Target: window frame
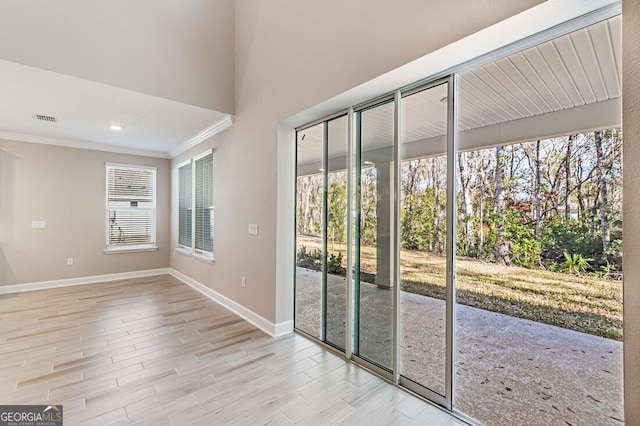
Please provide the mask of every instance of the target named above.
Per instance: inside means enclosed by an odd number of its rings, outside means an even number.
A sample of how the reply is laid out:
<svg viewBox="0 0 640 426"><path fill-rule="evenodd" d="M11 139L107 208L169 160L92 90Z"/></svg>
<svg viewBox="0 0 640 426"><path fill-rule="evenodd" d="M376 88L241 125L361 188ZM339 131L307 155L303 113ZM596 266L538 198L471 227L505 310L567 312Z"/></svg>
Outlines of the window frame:
<svg viewBox="0 0 640 426"><path fill-rule="evenodd" d="M125 252L148 251L155 251L158 249L157 242L157 167L153 166L106 162L105 165L105 240L104 253L109 254ZM152 207L135 206L135 210L146 210L151 211L151 242L146 244L110 244L110 213L115 210L124 208L109 205L109 172L114 169L123 169L149 171L152 173Z"/></svg>
<svg viewBox="0 0 640 426"><path fill-rule="evenodd" d="M194 183L193 162L191 158L182 162L177 165L178 187L178 232L177 236L178 248L179 249L185 252L191 252L193 245L193 209L194 201L193 197L194 191ZM181 183L181 168L185 167L190 165L190 169L187 177L190 182L188 183L189 187L189 202L186 210L190 219L189 228L189 245L182 244L181 233L180 210L181 206L180 204L182 192Z"/></svg>
<svg viewBox="0 0 640 426"><path fill-rule="evenodd" d="M212 200L212 205L207 208L211 210L210 216L211 248L211 252L197 247L197 235L198 231L197 216L197 208L198 202L197 198L198 192L197 171L197 162L211 155L211 197L213 201L214 182L214 149L209 149L177 164L176 169L178 177L178 209L177 242L176 252L204 261L212 263L214 260L214 246L215 236L214 227L215 207ZM190 245L181 244L180 231L180 200L181 196L180 173L180 168L191 165L191 181L190 208L186 211L190 211L191 221L191 226Z"/></svg>

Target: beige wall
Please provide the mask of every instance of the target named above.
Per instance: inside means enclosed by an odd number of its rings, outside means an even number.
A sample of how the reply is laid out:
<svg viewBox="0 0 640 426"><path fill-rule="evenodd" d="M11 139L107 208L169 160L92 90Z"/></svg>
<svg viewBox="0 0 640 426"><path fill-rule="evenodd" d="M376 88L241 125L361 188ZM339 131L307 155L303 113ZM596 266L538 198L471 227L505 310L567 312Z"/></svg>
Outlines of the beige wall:
<svg viewBox="0 0 640 426"><path fill-rule="evenodd" d="M30 143L0 140L0 285L10 285L163 268L169 267L169 211L170 161L162 159ZM159 250L150 252L104 255L105 229L105 162L157 166L157 239ZM32 220L45 220L45 229L31 229ZM66 259L74 257L74 266L67 266Z"/></svg>
<svg viewBox="0 0 640 426"><path fill-rule="evenodd" d="M640 5L637 0L623 0L623 120L624 142L623 152L624 158L624 242L624 367L625 389L625 420L627 425L640 425L640 218L640 197L637 192L640 187L640 171L637 166L640 162Z"/></svg>
<svg viewBox="0 0 640 426"><path fill-rule="evenodd" d="M277 244L294 245L275 238L278 231L275 225L274 197L290 198L276 183L276 174L280 173L280 180L293 179L292 170L276 171L276 139L294 141L290 127L276 125L283 118L320 102L478 29L532 6L537 2L486 2L481 10L466 8L460 3L406 2L407 7L399 7L397 2L369 2L364 0L348 2L271 2L268 7L261 1L239 0L236 7L236 103L237 121L234 127L208 141L189 155L211 147L217 147L216 160L216 262L212 266L176 255L171 264L177 269L276 323L290 320L292 295L288 277L276 281L274 251L283 252ZM624 363L626 424L640 424L640 316L640 241L633 236L640 235L640 199L635 192L640 185L640 174L630 165L640 162L640 118L640 21L640 3L634 0L623 0L624 20L623 55L625 154L625 296L625 356ZM259 223L262 233L255 238L247 235L248 223ZM293 163L292 149L277 158L281 165ZM380 22L400 23L399 27L388 26L379 32ZM281 211L285 218L277 224L288 226L293 220ZM248 276L247 289L240 288L241 275ZM438 16L435 20L425 24L425 16ZM172 226L172 247L175 247L175 232ZM176 223L176 210L174 205L172 223Z"/></svg>
<svg viewBox="0 0 640 426"><path fill-rule="evenodd" d="M471 7L468 0L442 1L404 0L400 2L361 0L341 1L237 0L236 5L236 121L233 127L174 160L172 167L187 157L211 147L216 147L214 172L215 186L215 263L211 265L178 254L172 255L171 266L274 323L291 320L291 305L287 295L277 302L276 261L277 230L276 226L277 168L278 161L277 144L278 121L347 90L465 36L537 4L540 0L519 1L499 0L484 0L482 8ZM171 246L176 247L177 207L175 192L173 197ZM260 226L259 236L247 235L250 222ZM247 288L241 288L241 276L247 277ZM174 190L177 177L173 177Z"/></svg>
<svg viewBox="0 0 640 426"><path fill-rule="evenodd" d="M234 0L112 0L108 1L92 0L0 0L0 58L7 60L193 105L227 113L234 112Z"/></svg>
<svg viewBox="0 0 640 426"><path fill-rule="evenodd" d="M184 158L215 147L216 217L215 262L210 264L173 253L177 243L176 175L172 180L171 223L169 227L169 161L149 158L6 141L0 141L0 281L1 285L139 270L170 266L276 323L291 318L290 287L280 296L276 277L277 223L278 172L285 178L290 171L278 171L278 161L293 164L292 149L278 158L278 123L285 118L541 2L537 0L485 0L480 4L468 0L404 1L369 0L331 1L188 0L178 10L170 0L131 2L74 1L74 8L57 8L59 1L41 0L32 1L0 0L0 58L217 110L237 113L236 125L170 162L172 170ZM624 86L625 172L625 374L626 424L640 424L640 297L640 199L635 192L640 185L640 175L633 166L640 158L640 92L640 4L635 0L624 0L623 82ZM104 256L104 165L105 161L150 164L159 166L158 252ZM30 220L46 220L46 230L31 230ZM260 235L251 236L246 232L249 222L260 225ZM293 141L290 128L280 128L282 138ZM76 258L74 267L66 267L67 256ZM247 288L240 286L240 276L247 276ZM63 9L74 10L74 16L62 15Z"/></svg>

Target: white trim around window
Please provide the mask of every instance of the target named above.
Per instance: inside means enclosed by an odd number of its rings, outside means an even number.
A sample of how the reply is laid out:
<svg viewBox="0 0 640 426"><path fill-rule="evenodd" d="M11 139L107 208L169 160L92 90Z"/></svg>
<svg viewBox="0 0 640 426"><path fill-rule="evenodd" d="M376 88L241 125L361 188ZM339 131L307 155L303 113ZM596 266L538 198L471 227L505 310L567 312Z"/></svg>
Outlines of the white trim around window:
<svg viewBox="0 0 640 426"><path fill-rule="evenodd" d="M106 163L105 202L105 253L109 254L114 253L157 250L156 239L156 221L157 167L110 163Z"/></svg>
<svg viewBox="0 0 640 426"><path fill-rule="evenodd" d="M178 245L176 252L209 262L213 262L214 224L214 217L213 194L214 189L213 176L213 150L208 150L202 153L182 162L177 165L178 184Z"/></svg>

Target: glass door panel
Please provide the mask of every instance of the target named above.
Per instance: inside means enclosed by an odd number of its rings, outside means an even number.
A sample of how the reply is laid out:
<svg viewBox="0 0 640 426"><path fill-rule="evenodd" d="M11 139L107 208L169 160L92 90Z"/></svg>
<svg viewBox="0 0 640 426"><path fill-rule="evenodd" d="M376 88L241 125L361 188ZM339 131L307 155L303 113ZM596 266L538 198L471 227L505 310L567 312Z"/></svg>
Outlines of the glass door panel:
<svg viewBox="0 0 640 426"><path fill-rule="evenodd" d="M347 185L348 120L346 115L298 131L297 138L296 240L296 307L295 324L296 328L341 350L345 348L346 300Z"/></svg>
<svg viewBox="0 0 640 426"><path fill-rule="evenodd" d="M616 57L620 44L621 17L615 17L460 74L459 134L467 149L458 154L458 274L457 278L455 391L454 408L486 424L624 424L622 353L623 349L622 298L622 157L623 133L619 121L606 120L620 112L619 64ZM601 102L589 81L601 81L601 88L607 87L609 101ZM579 104L561 101L567 92L581 99ZM517 79L511 75L546 75L547 79ZM509 80L508 97L498 97L505 84ZM583 111L594 107L592 115Z"/></svg>
<svg viewBox="0 0 640 426"><path fill-rule="evenodd" d="M443 396L445 395L446 327L446 301L447 166L447 83L404 96L401 103L402 132L399 150L400 158L400 276L401 282L400 305L400 375Z"/></svg>
<svg viewBox="0 0 640 426"><path fill-rule="evenodd" d="M394 181L393 177L394 109L394 102L390 101L361 111L356 114L357 125L357 166L356 211L358 215L355 250L356 324L357 336L353 353L388 371L393 369L394 340L393 331L394 292L393 261L393 209Z"/></svg>
<svg viewBox="0 0 640 426"><path fill-rule="evenodd" d="M295 325L296 329L322 340L324 332L323 327L324 308L323 275L325 254L323 241L324 237L324 169L323 165L324 149L324 122L312 127L297 132L296 205L296 263L295 286Z"/></svg>
<svg viewBox="0 0 640 426"><path fill-rule="evenodd" d="M327 257L326 266L326 342L340 349L344 350L345 340L346 302L347 233L347 183L348 171L347 162L348 140L348 119L346 115L327 122L327 180L326 249Z"/></svg>

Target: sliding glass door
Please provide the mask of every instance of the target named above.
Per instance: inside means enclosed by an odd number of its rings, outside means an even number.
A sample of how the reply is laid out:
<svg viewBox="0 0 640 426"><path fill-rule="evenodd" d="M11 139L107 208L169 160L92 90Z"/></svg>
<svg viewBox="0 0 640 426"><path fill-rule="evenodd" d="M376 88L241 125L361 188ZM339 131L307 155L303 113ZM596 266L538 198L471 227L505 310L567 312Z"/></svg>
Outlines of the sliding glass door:
<svg viewBox="0 0 640 426"><path fill-rule="evenodd" d="M399 369L402 383L415 391L429 396L446 405L446 390L450 385L446 372L447 350L447 282L448 270L447 266L448 196L447 126L448 120L448 82L410 92L403 96L401 109L400 166L400 185L399 189L400 207L400 329L399 344L400 348Z"/></svg>
<svg viewBox="0 0 640 426"><path fill-rule="evenodd" d="M318 339L323 338L324 296L323 292L325 268L324 230L325 226L324 215L324 173L323 169L324 147L324 124L320 123L297 133L296 218L296 268L295 321L296 329Z"/></svg>
<svg viewBox="0 0 640 426"><path fill-rule="evenodd" d="M347 227L347 163L348 131L347 115L342 116L301 130L297 132L296 221L296 276L295 317L296 329L305 333L341 350L345 348L346 305Z"/></svg>
<svg viewBox="0 0 640 426"><path fill-rule="evenodd" d="M463 150L458 154L458 254L455 389L454 408L486 424L623 424L622 375L622 158L623 135L620 118L621 94L619 67L621 20L617 16L459 74L460 110L458 129Z"/></svg>
<svg viewBox="0 0 640 426"><path fill-rule="evenodd" d="M326 240L325 244L327 256L326 261L326 291L325 342L343 351L345 347L346 309L346 298L347 284L346 280L347 254L347 209L348 205L347 184L348 169L347 164L348 132L348 117L344 115L326 123L327 134L326 185L325 191L327 200L326 221Z"/></svg>
<svg viewBox="0 0 640 426"><path fill-rule="evenodd" d="M356 112L356 142L357 146L356 167L356 194L355 285L356 340L353 353L389 373L394 370L394 313L396 280L394 274L394 238L393 221L395 217L393 198L395 194L394 181L394 100L389 100Z"/></svg>
<svg viewBox="0 0 640 426"><path fill-rule="evenodd" d="M296 261L295 325L297 329L353 357L356 361L446 407L451 408L451 366L454 222L452 215L451 161L455 158L455 147L451 129L454 115L451 101L454 77L448 77L355 109L346 114L297 130Z"/></svg>
<svg viewBox="0 0 640 426"><path fill-rule="evenodd" d="M623 424L622 373L622 146L620 64L621 18L614 17L470 68L461 69L459 74L412 86L352 108L346 113L297 130L296 245L297 249L295 328L329 345L382 376L454 412L488 424Z"/></svg>

